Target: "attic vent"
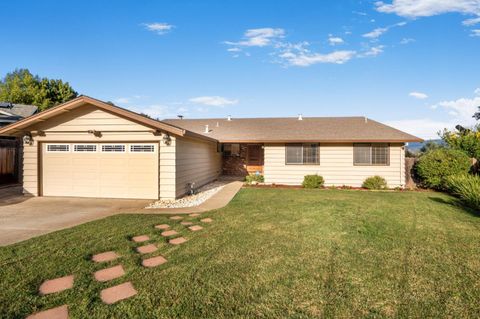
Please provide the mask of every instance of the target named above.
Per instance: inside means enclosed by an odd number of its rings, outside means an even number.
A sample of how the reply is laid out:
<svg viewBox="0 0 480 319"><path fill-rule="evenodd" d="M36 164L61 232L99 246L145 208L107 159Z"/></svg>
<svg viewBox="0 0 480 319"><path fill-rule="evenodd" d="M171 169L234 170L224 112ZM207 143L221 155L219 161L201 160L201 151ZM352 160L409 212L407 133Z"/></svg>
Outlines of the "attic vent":
<svg viewBox="0 0 480 319"><path fill-rule="evenodd" d="M298 120L303 120L302 114L298 114Z"/></svg>

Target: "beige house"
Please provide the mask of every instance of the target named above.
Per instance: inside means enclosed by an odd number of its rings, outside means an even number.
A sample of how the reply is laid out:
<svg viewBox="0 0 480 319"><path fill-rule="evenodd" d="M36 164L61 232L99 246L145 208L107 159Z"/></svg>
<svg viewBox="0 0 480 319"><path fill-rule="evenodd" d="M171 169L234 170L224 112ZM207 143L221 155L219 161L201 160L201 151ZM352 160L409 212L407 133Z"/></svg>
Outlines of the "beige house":
<svg viewBox="0 0 480 319"><path fill-rule="evenodd" d="M0 135L23 137L23 181L24 193L36 196L64 196L118 198L173 199L186 194L192 187L196 188L216 179L222 174L242 176L251 173L263 174L267 183L299 185L306 174L318 174L323 176L327 185L339 185L360 186L365 178L375 175L383 176L391 187L403 187L405 183L404 146L406 142L421 141L421 139L364 117L308 118L197 119L193 120L181 119L158 121L86 96L83 96L0 129Z"/></svg>

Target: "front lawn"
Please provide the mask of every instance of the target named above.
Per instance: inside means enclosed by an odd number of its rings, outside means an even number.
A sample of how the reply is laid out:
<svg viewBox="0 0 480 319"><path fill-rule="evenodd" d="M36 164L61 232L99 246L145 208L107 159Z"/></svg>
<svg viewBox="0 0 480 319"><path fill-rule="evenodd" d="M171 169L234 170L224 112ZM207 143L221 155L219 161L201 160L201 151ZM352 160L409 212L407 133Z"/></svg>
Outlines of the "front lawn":
<svg viewBox="0 0 480 319"><path fill-rule="evenodd" d="M68 304L71 318L225 318L229 317L260 318L361 317L480 318L480 218L471 212L455 205L453 198L439 193L427 192L373 192L338 190L266 189L243 189L227 207L201 216L214 218L213 224L202 224L203 230L195 233L167 217L158 215L118 215L33 239L0 249L0 314L2 318L22 318L35 311ZM107 283L97 283L91 273L106 266L90 261L90 254L113 250L123 257L109 265L122 264L127 275ZM141 259L129 237L148 233L154 243L160 243L158 252L167 258L168 262L156 268L146 269L140 265ZM136 296L113 305L103 305L99 296L101 289L130 280L138 292ZM74 289L42 297L36 294L41 281L75 273ZM189 240L180 246L170 246L152 225L167 223ZM187 217L195 222L199 218Z"/></svg>

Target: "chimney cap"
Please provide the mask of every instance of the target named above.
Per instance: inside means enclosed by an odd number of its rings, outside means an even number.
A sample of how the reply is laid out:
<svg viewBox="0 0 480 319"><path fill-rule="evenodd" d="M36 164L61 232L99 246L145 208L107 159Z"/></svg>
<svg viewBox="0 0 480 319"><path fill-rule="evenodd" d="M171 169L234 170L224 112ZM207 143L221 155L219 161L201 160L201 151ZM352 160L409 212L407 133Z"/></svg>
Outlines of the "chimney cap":
<svg viewBox="0 0 480 319"><path fill-rule="evenodd" d="M181 114L177 115L178 118L182 120L184 117L184 115L179 115Z"/></svg>

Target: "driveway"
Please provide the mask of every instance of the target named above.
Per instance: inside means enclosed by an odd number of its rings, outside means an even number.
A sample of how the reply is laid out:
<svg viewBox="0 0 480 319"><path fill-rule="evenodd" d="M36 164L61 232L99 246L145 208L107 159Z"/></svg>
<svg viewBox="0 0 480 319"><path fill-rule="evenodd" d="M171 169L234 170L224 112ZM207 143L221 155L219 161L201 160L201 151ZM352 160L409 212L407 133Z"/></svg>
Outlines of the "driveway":
<svg viewBox="0 0 480 319"><path fill-rule="evenodd" d="M150 200L97 199L56 197L25 197L18 194L20 190L10 189L0 189L0 246L4 246L54 231L67 228L94 220L124 212L141 210Z"/></svg>

